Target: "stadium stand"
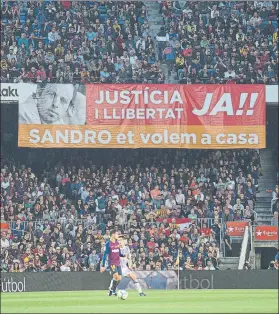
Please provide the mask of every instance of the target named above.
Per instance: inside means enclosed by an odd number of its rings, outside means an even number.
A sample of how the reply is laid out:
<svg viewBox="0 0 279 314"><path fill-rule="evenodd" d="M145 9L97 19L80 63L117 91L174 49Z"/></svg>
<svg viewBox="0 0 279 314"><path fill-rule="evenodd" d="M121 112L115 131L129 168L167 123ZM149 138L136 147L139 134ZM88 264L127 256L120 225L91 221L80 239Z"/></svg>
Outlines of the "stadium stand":
<svg viewBox="0 0 279 314"><path fill-rule="evenodd" d="M256 197L255 185L261 168L258 152L252 150L230 151L195 151L165 150L155 153L144 150L144 159L142 150L122 152L112 150L106 160L102 159L101 152L97 150L81 157L78 151L67 150L62 153L47 152L37 150L36 155L35 167L40 170L37 175L29 166L30 160L24 166L11 159L3 159L1 175L1 221L10 222L10 228L1 239L2 254L5 256L2 261L2 270L12 271L14 259L18 261L21 271L34 271L58 269L66 263L71 270L98 269L104 241L109 237L109 230L116 227L129 238L129 246L133 251L134 269L173 269L179 247L182 251L181 269L200 269L206 266L208 259L212 259L214 267L218 267L218 261L222 228L221 221L253 219L251 209ZM185 228L181 228L166 218L187 218L191 221ZM47 162L39 158L41 153Z"/></svg>
<svg viewBox="0 0 279 314"><path fill-rule="evenodd" d="M147 9L143 2L108 1L99 3L94 1L82 2L61 1L57 2L10 2L4 2L1 14L1 82L41 82L45 81L63 83L79 82L86 83L102 82L107 83L164 83L167 75L174 71L173 82L188 83L224 83L275 84L279 81L277 71L278 65L278 1L239 2L202 2L160 1L158 16L162 15L162 28L156 37L152 32L153 22L148 20ZM164 71L167 64L168 71Z"/></svg>
<svg viewBox="0 0 279 314"><path fill-rule="evenodd" d="M103 3L93 2L70 2L66 1L56 2L24 2L19 5L15 2L6 2L2 10L1 37L1 82L41 82L45 81L63 83L92 83L96 82L111 83L131 82L138 83L164 83L164 76L156 60L153 41L149 35L150 28L146 15L146 9L142 2L107 2Z"/></svg>
<svg viewBox="0 0 279 314"><path fill-rule="evenodd" d="M29 159L22 153L12 155L3 151L1 170L1 222L9 224L7 230L1 234L1 272L74 271L99 270L99 262L102 256L104 243L111 229L116 227L128 237L133 259L133 268L138 270L174 269L179 248L181 252L179 268L184 269L203 269L209 265L208 260L217 269L225 222L248 219L255 223L256 216L254 209L259 177L261 173L261 164L258 152L254 150L203 151L195 150L143 150L137 150L83 151L82 158L78 150L49 151L36 149L36 158ZM240 2L203 2L159 1L158 17L163 19L159 33L153 34L151 21L145 3L128 1L84 2L79 1L3 2L1 17L1 82L104 83L165 83L168 76L168 82L185 84L196 83L278 84L278 48L278 1ZM173 223L172 218L187 218L188 225L183 229Z"/></svg>
<svg viewBox="0 0 279 314"><path fill-rule="evenodd" d="M278 25L277 21L278 9L278 3L270 1L260 2L237 2L194 2L188 1L184 3L179 1L164 2L160 5L160 12L164 19L168 40L162 54L163 59L168 60L169 72L175 67L176 74L175 78L181 83L204 83L208 84L225 83L253 84L257 83L274 84L278 81L277 69L278 65Z"/></svg>

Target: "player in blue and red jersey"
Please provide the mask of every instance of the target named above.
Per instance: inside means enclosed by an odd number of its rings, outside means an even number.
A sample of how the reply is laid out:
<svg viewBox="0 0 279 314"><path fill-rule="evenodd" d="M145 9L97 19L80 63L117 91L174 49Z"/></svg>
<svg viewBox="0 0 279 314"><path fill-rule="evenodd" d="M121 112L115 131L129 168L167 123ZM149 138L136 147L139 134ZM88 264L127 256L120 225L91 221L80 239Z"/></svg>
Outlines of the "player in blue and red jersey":
<svg viewBox="0 0 279 314"><path fill-rule="evenodd" d="M108 240L105 246L105 249L101 264L100 271L103 272L105 271L105 263L108 256L108 265L110 269L110 271L113 276L113 281L109 292L109 296L114 295L116 295L116 289L122 277L121 265L120 264L120 258L122 255L120 251L120 245L118 241L119 236L118 231L114 230L111 233L111 237L109 241Z"/></svg>

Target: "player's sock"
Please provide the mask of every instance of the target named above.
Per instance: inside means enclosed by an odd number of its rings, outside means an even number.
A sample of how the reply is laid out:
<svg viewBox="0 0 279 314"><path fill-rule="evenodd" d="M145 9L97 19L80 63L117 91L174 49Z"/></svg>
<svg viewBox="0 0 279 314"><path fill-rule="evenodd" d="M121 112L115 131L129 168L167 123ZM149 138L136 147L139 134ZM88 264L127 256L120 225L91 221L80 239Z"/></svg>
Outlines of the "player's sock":
<svg viewBox="0 0 279 314"><path fill-rule="evenodd" d="M118 281L114 279L112 281L112 285L111 289L114 293L115 292L118 285L120 281Z"/></svg>
<svg viewBox="0 0 279 314"><path fill-rule="evenodd" d="M138 281L134 281L135 287L139 294L143 293L142 292L142 289Z"/></svg>
<svg viewBox="0 0 279 314"><path fill-rule="evenodd" d="M110 283L108 296L112 296L112 292L114 292L112 290L113 278Z"/></svg>
<svg viewBox="0 0 279 314"><path fill-rule="evenodd" d="M109 290L108 296L112 296L113 295L113 291L111 290Z"/></svg>
<svg viewBox="0 0 279 314"><path fill-rule="evenodd" d="M109 290L111 290L113 285L113 280L114 282L113 278L110 283Z"/></svg>
<svg viewBox="0 0 279 314"><path fill-rule="evenodd" d="M113 288L114 283L114 279L112 279L109 287L109 293L108 294L109 296L116 295L116 292Z"/></svg>

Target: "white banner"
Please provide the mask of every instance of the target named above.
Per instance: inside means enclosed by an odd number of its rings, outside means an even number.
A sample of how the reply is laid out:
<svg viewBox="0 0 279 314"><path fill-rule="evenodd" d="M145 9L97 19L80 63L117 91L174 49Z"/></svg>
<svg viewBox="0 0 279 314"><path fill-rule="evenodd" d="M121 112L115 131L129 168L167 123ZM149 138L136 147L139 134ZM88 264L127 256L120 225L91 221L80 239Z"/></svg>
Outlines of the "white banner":
<svg viewBox="0 0 279 314"><path fill-rule="evenodd" d="M0 102L8 104L11 103L23 102L27 100L33 93L36 93L37 88L37 84L21 83L1 83L1 95Z"/></svg>

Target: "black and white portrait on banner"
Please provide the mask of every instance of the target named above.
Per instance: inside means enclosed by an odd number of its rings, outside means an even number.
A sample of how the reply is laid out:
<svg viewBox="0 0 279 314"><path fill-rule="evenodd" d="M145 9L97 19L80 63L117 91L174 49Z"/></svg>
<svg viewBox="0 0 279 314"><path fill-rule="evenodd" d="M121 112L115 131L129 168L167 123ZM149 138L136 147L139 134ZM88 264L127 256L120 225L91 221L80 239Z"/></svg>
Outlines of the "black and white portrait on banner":
<svg viewBox="0 0 279 314"><path fill-rule="evenodd" d="M84 85L62 84L53 84L48 83L44 84L38 84L36 92L29 95L25 101L21 102L21 97L19 97L19 124L36 124L59 125L84 125L86 122L86 104L85 87ZM27 89L26 93L28 93Z"/></svg>

